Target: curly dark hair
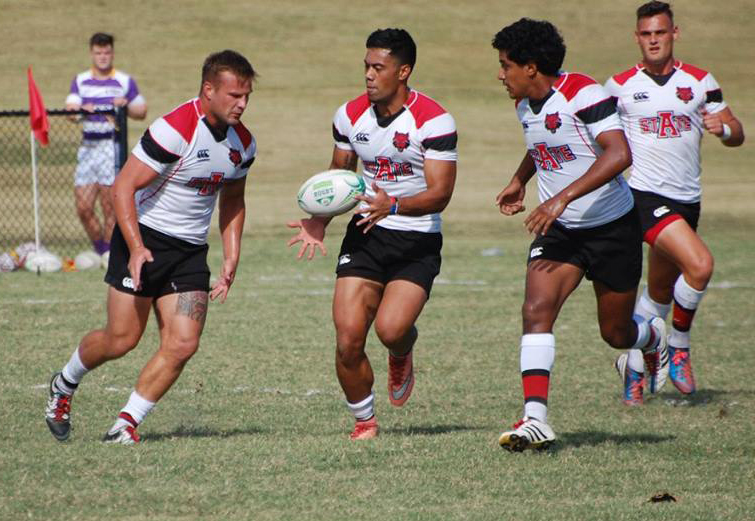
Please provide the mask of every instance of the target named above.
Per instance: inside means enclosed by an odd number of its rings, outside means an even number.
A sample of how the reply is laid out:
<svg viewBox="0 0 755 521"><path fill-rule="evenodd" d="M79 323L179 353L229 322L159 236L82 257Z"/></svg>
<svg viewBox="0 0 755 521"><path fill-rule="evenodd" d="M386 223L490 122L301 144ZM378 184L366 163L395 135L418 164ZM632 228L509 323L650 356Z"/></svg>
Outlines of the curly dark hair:
<svg viewBox="0 0 755 521"><path fill-rule="evenodd" d="M391 28L379 29L370 34L366 42L366 48L371 48L388 49L391 55L395 57L401 65L408 64L413 70L416 60L416 45L409 33L405 29Z"/></svg>
<svg viewBox="0 0 755 521"><path fill-rule="evenodd" d="M542 74L553 76L558 75L566 53L566 47L562 38L555 26L547 21L534 20L527 18L522 18L516 22L500 30L493 38L492 45L497 50L506 52L508 59L520 65L524 65L528 63L534 63Z"/></svg>
<svg viewBox="0 0 755 521"><path fill-rule="evenodd" d="M650 17L661 14L667 14L673 25L673 13L670 5L665 2L654 0L641 5L637 10L637 20L640 20L641 18Z"/></svg>

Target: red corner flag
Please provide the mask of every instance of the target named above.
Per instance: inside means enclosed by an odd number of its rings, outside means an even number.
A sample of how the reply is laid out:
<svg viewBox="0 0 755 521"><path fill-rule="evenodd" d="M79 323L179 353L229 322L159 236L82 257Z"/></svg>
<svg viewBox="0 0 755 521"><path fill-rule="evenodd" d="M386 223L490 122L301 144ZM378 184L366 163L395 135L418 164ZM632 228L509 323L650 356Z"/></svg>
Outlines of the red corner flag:
<svg viewBox="0 0 755 521"><path fill-rule="evenodd" d="M49 141L48 137L49 123L45 107L40 93L35 83L32 73L31 67L28 67L28 74L29 101L30 121L31 128L37 140L43 145L47 145Z"/></svg>

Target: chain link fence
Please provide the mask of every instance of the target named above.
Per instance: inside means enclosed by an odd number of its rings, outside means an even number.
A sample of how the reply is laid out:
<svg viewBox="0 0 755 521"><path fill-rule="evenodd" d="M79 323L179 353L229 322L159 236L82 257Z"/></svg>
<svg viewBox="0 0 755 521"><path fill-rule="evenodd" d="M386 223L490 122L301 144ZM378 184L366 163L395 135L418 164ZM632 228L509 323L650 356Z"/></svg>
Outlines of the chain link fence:
<svg viewBox="0 0 755 521"><path fill-rule="evenodd" d="M37 185L38 189L40 245L63 259L72 259L80 252L94 249L80 218L74 193L74 179L77 174L81 178L110 169L116 174L125 162L128 153L126 111L120 108L115 110L97 111L93 114L82 111L48 110L49 128L49 145L45 147L36 144ZM29 111L0 111L0 182L3 188L0 192L0 207L2 211L0 222L0 254L13 254L22 245L21 251L28 251L29 245L35 243L35 225ZM86 118L103 120L103 124L112 130L106 139L83 139L82 122ZM101 226L103 222L102 206L98 198L95 208L96 216Z"/></svg>

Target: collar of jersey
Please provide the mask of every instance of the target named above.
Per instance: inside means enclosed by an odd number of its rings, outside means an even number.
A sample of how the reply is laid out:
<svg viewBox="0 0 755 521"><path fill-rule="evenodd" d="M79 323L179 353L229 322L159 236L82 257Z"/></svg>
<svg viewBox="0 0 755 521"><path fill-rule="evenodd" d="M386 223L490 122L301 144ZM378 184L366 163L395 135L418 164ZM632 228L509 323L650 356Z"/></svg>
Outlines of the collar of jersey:
<svg viewBox="0 0 755 521"><path fill-rule="evenodd" d="M417 93L410 88L410 93L406 101L400 110L394 114L389 116L383 117L379 116L379 115L374 104L372 108L375 114L377 123L382 129L387 127L415 102L418 97Z"/></svg>
<svg viewBox="0 0 755 521"><path fill-rule="evenodd" d="M538 100L528 99L529 106L531 110L535 115L539 114L542 109L547 102L556 91L552 87L547 95L541 99Z"/></svg>
<svg viewBox="0 0 755 521"><path fill-rule="evenodd" d="M201 104L198 97L191 101L198 117L202 120L209 130L215 141L219 143L227 138L227 126L225 132L221 132L216 129L209 124L202 109Z"/></svg>
<svg viewBox="0 0 755 521"><path fill-rule="evenodd" d="M663 86L667 83L677 70L681 68L681 62L675 59L671 72L664 75L656 75L651 73L646 69L642 63L638 63L636 67L641 72L642 72L655 82L658 86Z"/></svg>

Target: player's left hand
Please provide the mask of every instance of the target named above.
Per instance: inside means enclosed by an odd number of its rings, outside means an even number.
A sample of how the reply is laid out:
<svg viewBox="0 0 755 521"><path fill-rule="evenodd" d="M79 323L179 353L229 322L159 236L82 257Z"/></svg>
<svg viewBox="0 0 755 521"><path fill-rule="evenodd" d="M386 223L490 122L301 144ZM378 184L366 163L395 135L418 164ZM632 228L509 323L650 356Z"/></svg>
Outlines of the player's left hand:
<svg viewBox="0 0 755 521"><path fill-rule="evenodd" d="M221 273L211 290L210 295L210 299L213 301L219 298L221 303L225 302L232 283L234 282L237 263L230 259L226 259L223 264Z"/></svg>
<svg viewBox="0 0 755 521"><path fill-rule="evenodd" d="M710 133L718 137L722 136L724 131L723 128L723 123L721 120L720 114L716 113L712 114L708 113L706 109L702 109L701 114L703 118L702 123L704 128Z"/></svg>
<svg viewBox="0 0 755 521"><path fill-rule="evenodd" d="M367 204L367 207L360 207L356 213L367 214L355 224L358 226L365 226L363 232L365 234L379 221L383 219L390 214L391 204L390 196L382 189L378 187L377 183L373 181L372 186L375 196L371 197L364 195L359 195L354 198Z"/></svg>
<svg viewBox="0 0 755 521"><path fill-rule="evenodd" d="M563 212L568 203L557 196L544 202L531 212L524 222L528 232L540 235L546 234L552 224Z"/></svg>

